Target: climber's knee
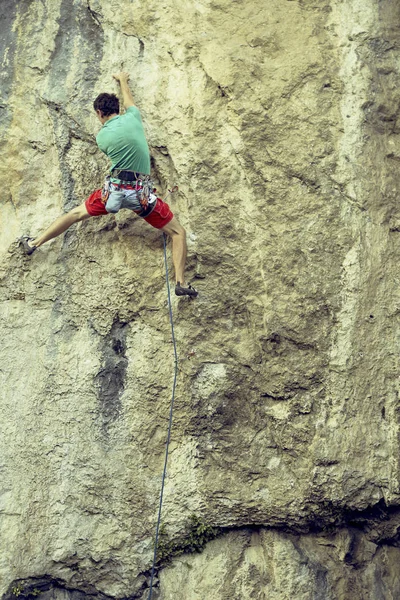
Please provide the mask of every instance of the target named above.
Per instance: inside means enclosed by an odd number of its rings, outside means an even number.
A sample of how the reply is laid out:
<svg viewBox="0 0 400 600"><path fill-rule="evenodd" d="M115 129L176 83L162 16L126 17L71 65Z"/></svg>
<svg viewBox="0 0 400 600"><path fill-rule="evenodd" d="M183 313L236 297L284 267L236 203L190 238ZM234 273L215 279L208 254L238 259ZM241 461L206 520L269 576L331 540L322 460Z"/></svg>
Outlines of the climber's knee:
<svg viewBox="0 0 400 600"><path fill-rule="evenodd" d="M182 225L179 222L176 217L173 217L171 221L166 225L162 228L162 231L169 235L173 237L175 236L184 237L186 236L186 232Z"/></svg>
<svg viewBox="0 0 400 600"><path fill-rule="evenodd" d="M87 210L85 204L81 204L80 206L76 207L69 212L69 214L73 220L73 222L77 222L81 221L90 217L90 215Z"/></svg>

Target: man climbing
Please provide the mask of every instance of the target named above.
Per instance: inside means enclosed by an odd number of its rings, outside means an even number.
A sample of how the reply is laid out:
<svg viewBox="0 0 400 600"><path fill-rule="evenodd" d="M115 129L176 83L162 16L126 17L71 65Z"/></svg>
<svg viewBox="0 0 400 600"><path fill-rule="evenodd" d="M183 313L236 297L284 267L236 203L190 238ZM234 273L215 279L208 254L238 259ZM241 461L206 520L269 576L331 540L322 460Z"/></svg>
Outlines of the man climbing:
<svg viewBox="0 0 400 600"><path fill-rule="evenodd" d="M172 236L172 254L176 280L175 295L195 297L199 294L192 286L185 286L184 272L186 259L186 232L171 211L169 206L154 194L150 174L150 155L139 110L135 105L129 86L129 73L122 72L113 76L120 85L125 111L124 115L119 115L119 100L115 94L102 93L95 100L93 106L102 127L96 138L97 145L111 160L112 164L110 173L107 177L103 188L92 193L83 204L71 210L54 221L43 234L34 239L25 237L20 240L26 254L30 255L41 245L65 232L72 224L89 218L118 212L122 208L127 208L133 211L154 227Z"/></svg>

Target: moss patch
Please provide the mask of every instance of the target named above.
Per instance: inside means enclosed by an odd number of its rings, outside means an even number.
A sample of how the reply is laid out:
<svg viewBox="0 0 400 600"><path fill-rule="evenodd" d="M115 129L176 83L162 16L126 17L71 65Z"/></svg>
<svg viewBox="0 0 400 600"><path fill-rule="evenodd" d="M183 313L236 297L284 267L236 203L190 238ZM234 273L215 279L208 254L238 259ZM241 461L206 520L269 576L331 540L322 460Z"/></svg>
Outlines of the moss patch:
<svg viewBox="0 0 400 600"><path fill-rule="evenodd" d="M163 565L170 561L172 558L185 553L201 552L209 541L215 538L221 533L222 529L208 524L196 515L192 515L188 524L186 532L181 538L169 538L164 524L160 526L157 554L157 561L158 565Z"/></svg>

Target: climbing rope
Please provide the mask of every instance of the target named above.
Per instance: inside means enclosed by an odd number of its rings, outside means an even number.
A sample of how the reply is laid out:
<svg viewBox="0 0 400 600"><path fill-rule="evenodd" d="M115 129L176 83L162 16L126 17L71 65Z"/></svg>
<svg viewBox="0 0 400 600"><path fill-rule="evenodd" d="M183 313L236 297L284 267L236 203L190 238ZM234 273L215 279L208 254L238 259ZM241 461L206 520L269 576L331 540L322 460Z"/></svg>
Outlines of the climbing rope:
<svg viewBox="0 0 400 600"><path fill-rule="evenodd" d="M173 343L175 368L169 417L168 433L167 435L164 466L162 478L160 497L157 523L155 541L153 560L149 593L148 600L152 599L153 584L157 554L157 551L162 509L165 481L167 473L167 466L171 433L173 416L173 411L175 395L178 367L178 358L174 330L170 289L169 282L166 247L166 234L163 232L164 257L168 298L169 314L171 329L171 334Z"/></svg>

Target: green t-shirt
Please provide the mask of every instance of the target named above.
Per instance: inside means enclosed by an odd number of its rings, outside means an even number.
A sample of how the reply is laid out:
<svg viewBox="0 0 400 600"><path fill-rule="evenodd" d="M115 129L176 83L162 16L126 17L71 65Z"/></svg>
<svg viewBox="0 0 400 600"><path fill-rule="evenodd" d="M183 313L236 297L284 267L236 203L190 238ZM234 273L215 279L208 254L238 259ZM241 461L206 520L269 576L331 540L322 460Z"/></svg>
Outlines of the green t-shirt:
<svg viewBox="0 0 400 600"><path fill-rule="evenodd" d="M96 138L97 145L112 161L111 169L124 169L146 174L150 174L150 159L149 150L139 110L136 106L132 106L127 109L125 113L112 118L105 123Z"/></svg>

